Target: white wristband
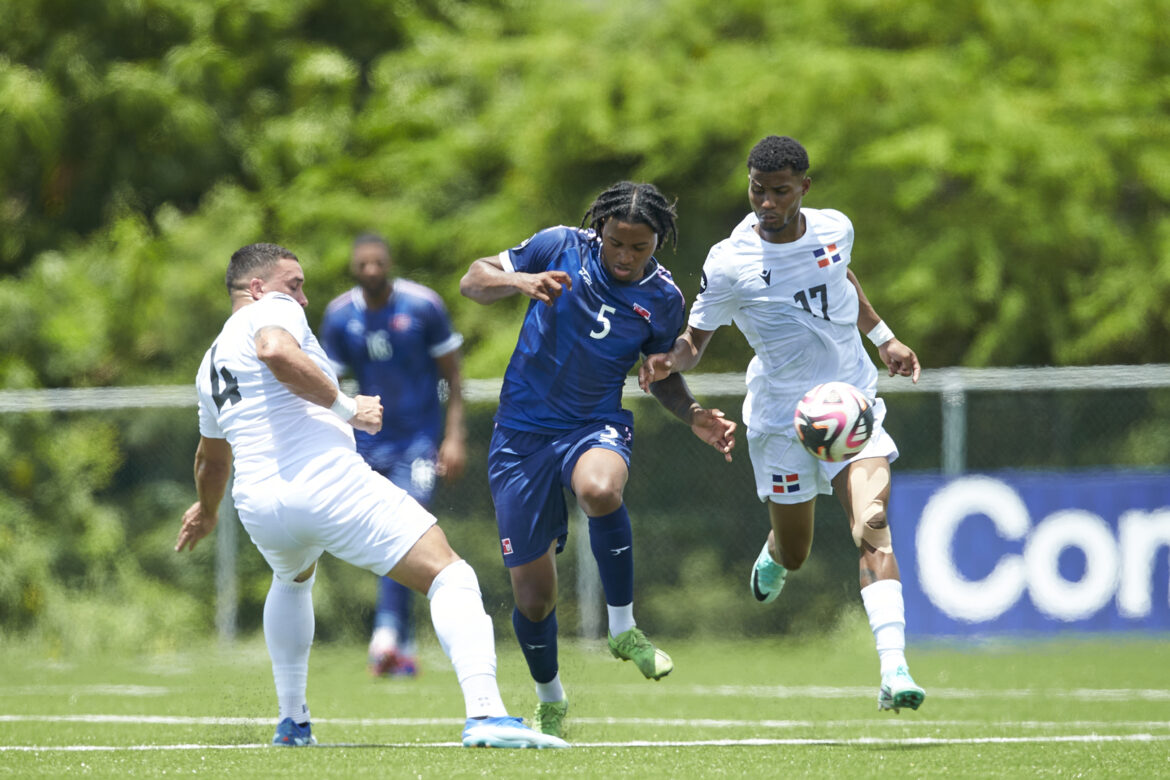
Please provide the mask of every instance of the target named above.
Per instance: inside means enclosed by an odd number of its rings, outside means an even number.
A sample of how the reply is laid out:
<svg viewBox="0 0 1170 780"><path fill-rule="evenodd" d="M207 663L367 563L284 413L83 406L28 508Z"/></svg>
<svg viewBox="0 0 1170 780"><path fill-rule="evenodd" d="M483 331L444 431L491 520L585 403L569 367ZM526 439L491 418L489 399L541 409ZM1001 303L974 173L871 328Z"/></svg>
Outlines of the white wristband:
<svg viewBox="0 0 1170 780"><path fill-rule="evenodd" d="M867 334L867 338L876 346L881 346L895 337L893 332L889 326L883 321L879 321Z"/></svg>
<svg viewBox="0 0 1170 780"><path fill-rule="evenodd" d="M346 422L352 419L357 413L357 404L355 399L349 397L339 390L337 396L329 410Z"/></svg>

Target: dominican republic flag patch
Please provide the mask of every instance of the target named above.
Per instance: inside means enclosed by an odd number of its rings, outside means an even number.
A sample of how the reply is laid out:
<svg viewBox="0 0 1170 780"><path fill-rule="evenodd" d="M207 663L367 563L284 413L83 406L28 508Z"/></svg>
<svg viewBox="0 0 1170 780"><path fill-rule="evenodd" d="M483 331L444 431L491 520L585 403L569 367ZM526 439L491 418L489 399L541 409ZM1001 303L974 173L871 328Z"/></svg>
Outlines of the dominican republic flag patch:
<svg viewBox="0 0 1170 780"><path fill-rule="evenodd" d="M502 538L501 540L502 550L504 555L512 554L513 550L512 544L510 538Z"/></svg>
<svg viewBox="0 0 1170 780"><path fill-rule="evenodd" d="M792 493L798 492L800 488L798 480L798 474L773 474L773 493L779 494Z"/></svg>
<svg viewBox="0 0 1170 780"><path fill-rule="evenodd" d="M834 263L840 262L842 258L838 252L838 246L834 243L814 250L813 253L816 259L818 267L822 268Z"/></svg>

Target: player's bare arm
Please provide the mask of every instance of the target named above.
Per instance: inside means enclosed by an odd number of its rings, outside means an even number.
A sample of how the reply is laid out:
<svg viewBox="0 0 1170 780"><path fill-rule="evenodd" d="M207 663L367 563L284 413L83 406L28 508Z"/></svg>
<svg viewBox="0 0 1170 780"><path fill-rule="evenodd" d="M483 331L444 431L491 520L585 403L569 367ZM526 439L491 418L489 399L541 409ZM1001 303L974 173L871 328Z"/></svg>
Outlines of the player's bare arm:
<svg viewBox="0 0 1170 780"><path fill-rule="evenodd" d="M699 438L712 446L723 455L729 463L732 459L731 452L735 444L734 434L737 427L736 423L726 418L721 410L703 408L691 394L682 376L678 374L671 374L665 378L649 385L649 390L663 406L684 422L691 426L693 433Z"/></svg>
<svg viewBox="0 0 1170 780"><path fill-rule="evenodd" d="M198 500L184 512L175 550L180 552L185 548L193 550L198 542L213 531L218 521L218 508L223 498L231 471L232 455L228 440L201 437L195 456L194 476Z"/></svg>
<svg viewBox="0 0 1170 780"><path fill-rule="evenodd" d="M454 350L436 359L440 375L446 381L448 389L444 435L439 448L436 469L439 476L449 481L456 481L462 476L466 463L466 434L459 350Z"/></svg>
<svg viewBox="0 0 1170 780"><path fill-rule="evenodd" d="M918 359L913 350L901 342L888 331L890 337L878 345L879 356L886 366L891 377L896 375L909 376L915 384L919 380L921 369ZM868 300L858 280L851 270L847 270L847 278L857 291L859 302L857 326L862 333L869 334L881 323L882 319Z"/></svg>
<svg viewBox="0 0 1170 780"><path fill-rule="evenodd" d="M535 274L505 271L498 257L486 257L475 260L460 281L460 291L463 296L482 304L489 304L518 293L551 306L562 293L572 288L572 280L568 273L558 270L550 270Z"/></svg>
<svg viewBox="0 0 1170 780"><path fill-rule="evenodd" d="M280 327L270 326L259 329L255 337L256 355L280 382L297 396L325 408L332 408L340 393L339 387L320 368L303 349L292 334ZM383 409L379 397L358 395L355 399L357 412L347 421L355 428L371 434L381 430Z"/></svg>
<svg viewBox="0 0 1170 780"><path fill-rule="evenodd" d="M698 364L714 331L699 330L688 326L678 338L670 351L647 356L639 368L639 385L643 392L651 392L651 384L662 380L674 373L680 373L689 370Z"/></svg>

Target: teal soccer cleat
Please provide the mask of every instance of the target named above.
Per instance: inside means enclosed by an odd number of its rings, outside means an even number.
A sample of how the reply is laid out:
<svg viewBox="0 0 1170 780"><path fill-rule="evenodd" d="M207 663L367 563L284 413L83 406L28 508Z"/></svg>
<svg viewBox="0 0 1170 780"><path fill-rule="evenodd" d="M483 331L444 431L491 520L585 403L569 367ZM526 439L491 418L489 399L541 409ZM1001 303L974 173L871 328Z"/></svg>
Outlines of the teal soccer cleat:
<svg viewBox="0 0 1170 780"><path fill-rule="evenodd" d="M767 541L764 545L753 566L750 579L750 585L753 596L760 603L771 603L778 597L784 585L787 573L787 569L773 560L768 550Z"/></svg>
<svg viewBox="0 0 1170 780"><path fill-rule="evenodd" d="M899 666L891 673L883 675L878 700L879 710L893 710L897 713L904 707L915 710L921 705L925 697L925 691L914 682L906 666Z"/></svg>
<svg viewBox="0 0 1170 780"><path fill-rule="evenodd" d="M463 747L516 748L568 748L569 744L557 736L542 733L525 726L519 717L506 717L468 718L462 736Z"/></svg>

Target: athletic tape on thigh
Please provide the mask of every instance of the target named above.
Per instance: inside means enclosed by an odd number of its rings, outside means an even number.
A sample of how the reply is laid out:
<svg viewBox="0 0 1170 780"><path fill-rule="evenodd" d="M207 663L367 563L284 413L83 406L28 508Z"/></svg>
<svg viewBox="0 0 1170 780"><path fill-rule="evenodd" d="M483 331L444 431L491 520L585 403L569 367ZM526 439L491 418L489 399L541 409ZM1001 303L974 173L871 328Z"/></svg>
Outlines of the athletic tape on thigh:
<svg viewBox="0 0 1170 780"><path fill-rule="evenodd" d="M863 540L879 552L892 553L892 540L886 516L885 502L882 497L890 485L889 469L869 466L868 459L854 464L849 470L848 477L850 502L853 508L853 525L851 529L856 546L861 547ZM881 462L876 459L872 459L874 463Z"/></svg>

